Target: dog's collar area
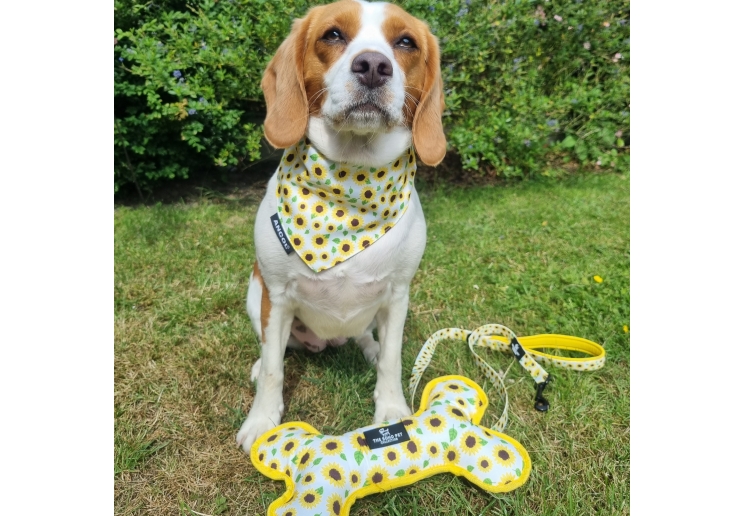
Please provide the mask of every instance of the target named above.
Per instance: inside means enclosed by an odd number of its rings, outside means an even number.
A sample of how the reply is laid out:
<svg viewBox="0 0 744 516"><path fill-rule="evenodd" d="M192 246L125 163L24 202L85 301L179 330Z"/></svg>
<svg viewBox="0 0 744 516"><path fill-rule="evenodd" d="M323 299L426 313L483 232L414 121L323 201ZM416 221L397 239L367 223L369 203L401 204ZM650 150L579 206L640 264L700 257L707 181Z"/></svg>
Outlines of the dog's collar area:
<svg viewBox="0 0 744 516"><path fill-rule="evenodd" d="M399 222L409 206L416 169L416 160L412 147L383 167L370 167L330 161L314 148L309 139L305 138L285 151L277 171L277 214L291 246L306 265L317 272L333 267L364 250L381 238Z"/></svg>

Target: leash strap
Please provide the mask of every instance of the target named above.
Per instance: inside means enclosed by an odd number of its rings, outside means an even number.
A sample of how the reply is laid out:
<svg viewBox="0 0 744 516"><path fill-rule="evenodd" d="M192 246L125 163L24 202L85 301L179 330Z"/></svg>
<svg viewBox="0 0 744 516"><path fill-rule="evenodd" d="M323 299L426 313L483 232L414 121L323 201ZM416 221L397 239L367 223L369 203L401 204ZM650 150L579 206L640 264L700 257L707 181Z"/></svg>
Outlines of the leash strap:
<svg viewBox="0 0 744 516"><path fill-rule="evenodd" d="M508 421L508 397L504 379L505 373L498 373L476 353L475 348L481 347L504 352L510 352L535 381L537 388L535 408L540 411L548 411L549 404L542 395L551 378L539 363L550 364L560 368L582 371L598 370L605 364L605 349L598 344L582 338L555 334L546 334L524 337L520 339L507 327L497 324L489 324L480 327L472 332L458 328L450 328L439 330L429 337L418 354L413 367L409 384L409 392L412 406L416 390L425 371L432 359L437 345L444 340L453 340L466 341L479 367L489 379L504 402L504 408L502 414L492 429L503 433ZM548 348L587 353L588 357L574 358L551 355L536 349Z"/></svg>

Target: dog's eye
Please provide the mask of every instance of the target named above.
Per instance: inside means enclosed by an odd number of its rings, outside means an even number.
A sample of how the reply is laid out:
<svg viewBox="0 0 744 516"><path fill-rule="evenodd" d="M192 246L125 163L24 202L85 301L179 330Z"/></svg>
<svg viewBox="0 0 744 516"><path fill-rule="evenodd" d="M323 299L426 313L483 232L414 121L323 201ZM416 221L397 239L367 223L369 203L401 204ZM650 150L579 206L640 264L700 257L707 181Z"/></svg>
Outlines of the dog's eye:
<svg viewBox="0 0 744 516"><path fill-rule="evenodd" d="M338 42L345 41L340 31L334 28L329 30L323 35L322 39L332 42Z"/></svg>
<svg viewBox="0 0 744 516"><path fill-rule="evenodd" d="M398 47L412 49L417 48L415 43L413 39L409 37L405 36L396 41L396 46Z"/></svg>

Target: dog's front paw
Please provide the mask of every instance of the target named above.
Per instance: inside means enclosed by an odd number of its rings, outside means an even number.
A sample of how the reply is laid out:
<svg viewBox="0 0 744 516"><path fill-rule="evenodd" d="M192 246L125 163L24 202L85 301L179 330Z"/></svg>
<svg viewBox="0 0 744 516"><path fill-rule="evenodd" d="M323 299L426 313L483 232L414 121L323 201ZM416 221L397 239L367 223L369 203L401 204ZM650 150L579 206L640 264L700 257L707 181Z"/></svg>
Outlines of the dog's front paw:
<svg viewBox="0 0 744 516"><path fill-rule="evenodd" d="M249 453L252 445L259 437L279 424L280 424L282 415L281 411L261 411L254 407L250 412L237 434L236 439L237 444L247 453Z"/></svg>
<svg viewBox="0 0 744 516"><path fill-rule="evenodd" d="M390 396L384 397L380 396L376 396L376 406L374 419L374 423L376 424L387 421L393 421L401 419L411 415L412 413L406 402L401 392L399 396Z"/></svg>
<svg viewBox="0 0 744 516"><path fill-rule="evenodd" d="M363 354L367 362L372 365L376 365L378 361L378 357L381 349L380 344L373 337L371 333L368 333L357 339L357 343Z"/></svg>

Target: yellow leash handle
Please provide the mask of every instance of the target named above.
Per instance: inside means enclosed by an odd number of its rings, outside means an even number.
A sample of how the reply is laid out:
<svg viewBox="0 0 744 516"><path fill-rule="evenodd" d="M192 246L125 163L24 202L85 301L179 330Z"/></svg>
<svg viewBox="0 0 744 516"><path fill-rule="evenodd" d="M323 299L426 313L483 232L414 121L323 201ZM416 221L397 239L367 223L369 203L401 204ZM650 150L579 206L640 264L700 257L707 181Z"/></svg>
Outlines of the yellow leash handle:
<svg viewBox="0 0 744 516"><path fill-rule="evenodd" d="M491 381L504 402L504 408L501 416L492 428L502 433L508 421L508 396L502 373L498 373L476 353L475 348L482 347L511 353L536 382L537 388L535 408L540 411L547 411L550 405L541 394L550 381L550 376L538 363L546 363L562 368L583 371L597 370L605 365L605 349L597 343L582 338L555 334L546 334L524 337L520 339L507 327L497 324L489 324L480 327L472 332L458 328L449 328L437 331L425 342L414 363L409 384L409 392L413 406L415 392L425 370L432 360L437 344L444 340L459 340L466 341L479 367ZM537 350L547 348L586 353L590 356L576 358L553 355Z"/></svg>

